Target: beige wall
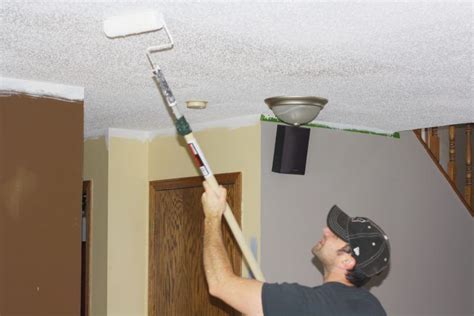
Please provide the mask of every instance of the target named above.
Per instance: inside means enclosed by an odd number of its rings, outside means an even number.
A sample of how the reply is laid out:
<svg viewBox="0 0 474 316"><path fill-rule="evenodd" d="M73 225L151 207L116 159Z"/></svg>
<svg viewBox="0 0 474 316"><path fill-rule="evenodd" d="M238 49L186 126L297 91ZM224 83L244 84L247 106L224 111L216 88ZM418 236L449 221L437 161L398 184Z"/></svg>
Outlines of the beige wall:
<svg viewBox="0 0 474 316"><path fill-rule="evenodd" d="M259 243L260 237L260 123L255 125L233 129L218 128L194 133L214 174L236 172L242 172L243 187L242 192L242 220L243 232L249 246L252 239ZM150 145L149 173L150 181L200 175L187 151L184 142L176 136L155 138ZM243 274L247 275L244 265ZM259 248L256 255L259 256Z"/></svg>
<svg viewBox="0 0 474 316"><path fill-rule="evenodd" d="M108 220L108 287L107 291L108 309L108 315L146 315L148 244L148 143L136 140L122 139L114 137L109 137L109 186L108 203L109 207Z"/></svg>
<svg viewBox="0 0 474 316"><path fill-rule="evenodd" d="M84 142L84 159L83 180L91 180L92 185L91 190L92 201L91 214L91 237L90 278L90 296L91 294L90 308L91 316L98 315L107 315L107 236L108 226L107 222L108 204L108 152L105 139L103 136L101 139L88 140Z"/></svg>
<svg viewBox="0 0 474 316"><path fill-rule="evenodd" d="M156 137L151 141L145 141L114 137L109 138L107 151L104 140L85 141L85 165L84 176L93 180L94 207L105 207L106 235L92 243L107 244L107 288L103 289L100 282L94 281L92 292L99 296L91 298L95 303L99 299L106 301L107 315L145 315L147 310L148 230L148 205L149 181L200 175L195 167L184 144L177 135ZM243 190L242 202L243 230L248 242L253 238L258 242L260 238L260 124L234 129L217 128L194 133L214 173L242 172ZM104 306L95 304L92 315L103 315ZM97 189L97 180L106 178L105 192ZM105 171L101 173L104 165L103 160L104 154L107 158ZM95 265L102 267L102 262L93 261ZM93 210L93 214L99 211Z"/></svg>

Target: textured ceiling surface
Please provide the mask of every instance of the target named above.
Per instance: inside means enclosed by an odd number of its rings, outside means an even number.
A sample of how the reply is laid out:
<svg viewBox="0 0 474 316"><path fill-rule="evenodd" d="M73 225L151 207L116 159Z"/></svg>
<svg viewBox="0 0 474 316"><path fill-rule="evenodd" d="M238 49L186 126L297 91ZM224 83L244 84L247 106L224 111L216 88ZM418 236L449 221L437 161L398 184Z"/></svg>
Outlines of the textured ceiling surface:
<svg viewBox="0 0 474 316"><path fill-rule="evenodd" d="M139 1L101 2L3 1L0 5L0 76L81 86L85 88L85 135L101 134L108 127L149 130L168 128L173 124L151 75L151 70L145 55L146 47L167 42L163 31L119 39L106 39L102 28L104 19L114 15L128 14L140 9L156 9L162 12L175 44L174 49L154 55L190 124L270 112L263 101L267 97L281 95L312 95L328 98L329 102L316 121L344 124L358 128L395 131L470 122L474 121L473 84L473 2L382 2L378 1L338 2L243 2ZM209 100L208 110L185 110L184 102L191 99Z"/></svg>

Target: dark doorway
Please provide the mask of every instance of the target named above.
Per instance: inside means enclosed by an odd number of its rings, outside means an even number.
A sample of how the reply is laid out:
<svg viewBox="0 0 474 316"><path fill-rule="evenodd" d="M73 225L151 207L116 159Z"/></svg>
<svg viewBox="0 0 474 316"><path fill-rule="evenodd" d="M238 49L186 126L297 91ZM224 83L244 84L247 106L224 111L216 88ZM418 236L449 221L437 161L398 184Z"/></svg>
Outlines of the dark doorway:
<svg viewBox="0 0 474 316"><path fill-rule="evenodd" d="M89 316L89 303L90 299L89 295L90 255L91 234L90 232L91 224L90 226L91 218L91 181L83 181L82 202L82 206L81 239L81 311L80 316Z"/></svg>

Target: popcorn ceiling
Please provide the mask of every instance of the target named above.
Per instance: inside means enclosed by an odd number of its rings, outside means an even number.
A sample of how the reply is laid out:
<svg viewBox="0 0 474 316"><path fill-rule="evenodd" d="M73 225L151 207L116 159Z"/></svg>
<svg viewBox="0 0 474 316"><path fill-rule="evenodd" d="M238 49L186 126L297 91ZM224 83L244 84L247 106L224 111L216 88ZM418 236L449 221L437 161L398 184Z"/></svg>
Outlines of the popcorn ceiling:
<svg viewBox="0 0 474 316"><path fill-rule="evenodd" d="M328 98L329 102L316 120L357 129L399 131L425 127L474 122L473 83L473 4L469 2L322 2L191 2L143 1L123 2L18 1L2 3L0 7L0 76L85 87L85 135L96 135L110 128L156 131L173 128L173 123L164 105L145 56L145 48L166 42L164 31L119 39L107 39L101 26L105 18L141 9L156 9L162 12L175 43L174 49L154 55L191 126L230 118L272 113L262 101L268 97L282 95L312 95ZM209 100L208 110L185 109L185 101L191 99Z"/></svg>

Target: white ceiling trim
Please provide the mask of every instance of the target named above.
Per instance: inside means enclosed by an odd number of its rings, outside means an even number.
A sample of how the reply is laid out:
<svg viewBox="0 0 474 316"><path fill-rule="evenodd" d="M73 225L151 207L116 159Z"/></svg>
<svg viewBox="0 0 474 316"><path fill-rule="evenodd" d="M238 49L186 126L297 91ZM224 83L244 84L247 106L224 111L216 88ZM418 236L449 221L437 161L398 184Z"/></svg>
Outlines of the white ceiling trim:
<svg viewBox="0 0 474 316"><path fill-rule="evenodd" d="M258 124L260 120L260 114L255 114L253 115L248 115L239 117L235 117L226 119L192 124L192 122L188 122L193 132L197 132L217 128L226 128L231 130L254 125ZM153 131L151 135L152 139L161 136L167 136L176 134L176 128L167 128Z"/></svg>
<svg viewBox="0 0 474 316"><path fill-rule="evenodd" d="M0 95L24 94L39 97L43 97L57 99L67 101L84 101L84 89L83 87L68 85L46 82L0 77Z"/></svg>
<svg viewBox="0 0 474 316"><path fill-rule="evenodd" d="M110 128L106 130L98 130L90 134L85 136L84 141L96 139L106 136L107 143L112 137L117 138L136 140L143 142L150 142L154 139L160 137L172 136L177 134L175 127L155 130L139 130L116 128ZM259 124L260 118L260 114L254 114L256 115L251 115L207 122L191 125L192 131L197 132L218 128L224 128L232 130L240 128Z"/></svg>

